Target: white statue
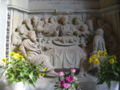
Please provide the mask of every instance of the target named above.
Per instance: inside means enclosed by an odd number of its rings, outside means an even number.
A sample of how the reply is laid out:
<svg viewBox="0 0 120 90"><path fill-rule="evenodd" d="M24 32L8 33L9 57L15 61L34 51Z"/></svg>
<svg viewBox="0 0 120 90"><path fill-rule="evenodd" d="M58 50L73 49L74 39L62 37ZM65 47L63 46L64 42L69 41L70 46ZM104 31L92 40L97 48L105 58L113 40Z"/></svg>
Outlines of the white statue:
<svg viewBox="0 0 120 90"><path fill-rule="evenodd" d="M85 23L81 21L80 18L76 17L75 16L72 20L72 23L76 26L80 26L84 24Z"/></svg>
<svg viewBox="0 0 120 90"><path fill-rule="evenodd" d="M49 57L43 54L41 54L41 51L38 47L36 43L37 42L36 39L37 39L36 36L35 31L29 31L28 33L28 37L30 38L23 40L23 41L20 46L20 50L26 59L31 61L35 63L42 63L43 61L44 66L47 67L49 72L48 71L48 75L52 76L56 76L57 75L54 71L54 68L51 64L49 60Z"/></svg>
<svg viewBox="0 0 120 90"><path fill-rule="evenodd" d="M98 49L99 50L103 51L106 50L104 38L104 33L103 29L99 28L101 29L99 29L96 31L96 35L94 36L93 45L93 53L97 53Z"/></svg>

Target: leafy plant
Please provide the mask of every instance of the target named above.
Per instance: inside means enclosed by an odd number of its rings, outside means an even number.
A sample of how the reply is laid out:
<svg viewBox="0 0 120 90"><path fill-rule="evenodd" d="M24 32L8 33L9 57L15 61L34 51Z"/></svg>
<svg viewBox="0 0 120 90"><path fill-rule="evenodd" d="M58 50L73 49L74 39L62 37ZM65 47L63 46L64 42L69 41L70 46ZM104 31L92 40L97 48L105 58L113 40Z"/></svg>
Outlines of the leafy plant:
<svg viewBox="0 0 120 90"><path fill-rule="evenodd" d="M98 64L100 68L101 69L97 72L98 84L103 84L104 82L107 83L107 84L110 89L111 83L111 81L118 81L119 83L120 79L120 63L116 58L116 56L112 55L107 55L107 52L105 51L98 51L98 53L91 56L89 60L90 63Z"/></svg>
<svg viewBox="0 0 120 90"><path fill-rule="evenodd" d="M34 84L37 80L39 77L40 76L44 76L45 74L46 69L47 71L46 67L43 67L41 62L41 64L39 64L33 63L27 60L25 60L25 59L20 53L12 52L11 51L9 61L8 58L4 58L1 60L5 63L4 64L1 68L5 69L4 70L5 76L6 76L9 83L13 83L20 82L27 83L33 85L34 85Z"/></svg>

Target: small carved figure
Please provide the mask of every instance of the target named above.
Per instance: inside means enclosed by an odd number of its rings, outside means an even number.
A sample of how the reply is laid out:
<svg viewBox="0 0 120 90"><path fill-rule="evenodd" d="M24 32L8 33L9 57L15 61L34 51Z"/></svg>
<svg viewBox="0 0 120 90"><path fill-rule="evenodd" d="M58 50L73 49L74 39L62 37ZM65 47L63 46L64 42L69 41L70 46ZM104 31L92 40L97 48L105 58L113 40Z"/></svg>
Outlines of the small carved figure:
<svg viewBox="0 0 120 90"><path fill-rule="evenodd" d="M94 30L93 20L92 19L88 19L87 22L88 27L91 32L95 31Z"/></svg>
<svg viewBox="0 0 120 90"><path fill-rule="evenodd" d="M72 28L70 23L69 25L68 17L66 16L62 16L59 21L60 21L61 26L60 24L57 29L59 30L59 36L72 36L73 34L73 28Z"/></svg>
<svg viewBox="0 0 120 90"><path fill-rule="evenodd" d="M73 25L78 26L80 26L84 24L78 17L74 17L72 20Z"/></svg>
<svg viewBox="0 0 120 90"><path fill-rule="evenodd" d="M48 75L52 76L56 76L57 75L54 70L54 67L51 65L49 59L50 61L49 57L43 54L41 54L41 51L38 47L36 43L36 36L35 31L29 31L28 33L28 37L30 38L23 40L23 41L20 46L20 50L26 59L31 61L35 63L42 63L43 61L44 66L47 67L49 72L48 71Z"/></svg>
<svg viewBox="0 0 120 90"><path fill-rule="evenodd" d="M28 18L24 20L23 23L23 24L27 25L26 26L29 30L33 30L33 25L32 27L31 19Z"/></svg>
<svg viewBox="0 0 120 90"><path fill-rule="evenodd" d="M53 16L49 18L47 16L45 19L44 32L43 33L48 36L58 36L58 32L59 33L56 28L57 28L58 24L55 16Z"/></svg>
<svg viewBox="0 0 120 90"><path fill-rule="evenodd" d="M98 50L102 50L100 51L106 50L104 38L103 37L104 33L103 28L102 30L101 28L97 30L96 33L96 34L93 41L93 52L94 54L97 53Z"/></svg>
<svg viewBox="0 0 120 90"><path fill-rule="evenodd" d="M28 30L25 24L22 24L21 26L17 28L17 29L19 33L21 38L23 39L27 38L28 32Z"/></svg>
<svg viewBox="0 0 120 90"><path fill-rule="evenodd" d="M40 18L33 16L35 17L32 17L33 26L35 31L39 33L42 33L44 30L44 26L43 28L44 23L45 22L39 19Z"/></svg>
<svg viewBox="0 0 120 90"><path fill-rule="evenodd" d="M22 37L21 39L19 32L17 30L19 29L16 29L15 32L12 33L11 42L12 43L11 50L13 51L14 50L15 52L15 48L16 50L21 43L22 41Z"/></svg>

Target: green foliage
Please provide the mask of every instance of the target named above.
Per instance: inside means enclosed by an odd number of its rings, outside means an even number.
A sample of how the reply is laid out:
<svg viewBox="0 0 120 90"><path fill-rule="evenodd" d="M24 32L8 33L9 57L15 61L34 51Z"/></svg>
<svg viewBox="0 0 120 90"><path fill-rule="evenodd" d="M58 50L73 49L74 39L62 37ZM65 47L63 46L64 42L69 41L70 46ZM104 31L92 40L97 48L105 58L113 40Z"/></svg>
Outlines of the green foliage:
<svg viewBox="0 0 120 90"><path fill-rule="evenodd" d="M38 64L34 63L29 61L30 60L25 60L23 56L19 53L12 52L10 57L8 61L8 58L3 58L4 66L3 64L0 68L2 68L4 70L2 74L5 73L7 80L10 84L18 82L21 82L30 84L34 86L34 84L37 80L39 78L39 74L42 72L43 73L45 73L45 71L46 70L42 71L43 67L42 64L44 63Z"/></svg>
<svg viewBox="0 0 120 90"><path fill-rule="evenodd" d="M21 82L28 83L34 85L34 81L35 83L37 79L38 79L40 71L39 70L39 69L41 65L38 65L30 62L26 60L16 60L12 61L11 63L9 63L7 71L6 69L6 74L8 82L11 83Z"/></svg>
<svg viewBox="0 0 120 90"><path fill-rule="evenodd" d="M103 84L105 81L110 89L111 83L111 81L118 81L119 83L120 79L120 62L115 59L114 58L114 63L110 64L110 59L114 57L112 56L107 56L101 59L100 69L97 74L98 80L99 81L98 84Z"/></svg>

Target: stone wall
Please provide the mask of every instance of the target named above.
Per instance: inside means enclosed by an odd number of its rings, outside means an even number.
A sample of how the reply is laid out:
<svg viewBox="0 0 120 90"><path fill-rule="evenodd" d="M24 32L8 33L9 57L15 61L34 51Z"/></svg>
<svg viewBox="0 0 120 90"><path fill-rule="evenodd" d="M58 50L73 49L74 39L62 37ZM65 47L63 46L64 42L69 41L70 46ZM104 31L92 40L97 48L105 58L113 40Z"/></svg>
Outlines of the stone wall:
<svg viewBox="0 0 120 90"><path fill-rule="evenodd" d="M7 23L7 4L6 0L0 0L0 43L1 41L0 46L0 53L1 51L0 55L0 59L3 57L5 57L6 47L6 37Z"/></svg>
<svg viewBox="0 0 120 90"><path fill-rule="evenodd" d="M101 6L100 4L102 11L102 19L110 24L110 27L113 27L111 29L114 36L116 40L118 46L117 47L117 51L116 51L118 54L119 56L120 47L119 49L120 39L120 11L119 6L120 4L118 0L110 0L108 1L104 0L100 0L100 2Z"/></svg>
<svg viewBox="0 0 120 90"><path fill-rule="evenodd" d="M100 5L102 8L114 5L119 1L117 0L100 0Z"/></svg>
<svg viewBox="0 0 120 90"><path fill-rule="evenodd" d="M23 9L28 9L28 1L30 0L6 0L8 1L8 5L9 7L13 7L14 8L15 7Z"/></svg>
<svg viewBox="0 0 120 90"><path fill-rule="evenodd" d="M65 10L69 11L80 10L78 9L82 10L89 9L94 9L99 8L99 1L97 0L30 0L29 5L29 9L33 11L34 9L35 11L42 10L50 10L63 11L67 11Z"/></svg>

